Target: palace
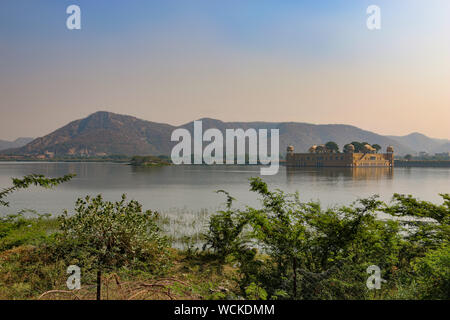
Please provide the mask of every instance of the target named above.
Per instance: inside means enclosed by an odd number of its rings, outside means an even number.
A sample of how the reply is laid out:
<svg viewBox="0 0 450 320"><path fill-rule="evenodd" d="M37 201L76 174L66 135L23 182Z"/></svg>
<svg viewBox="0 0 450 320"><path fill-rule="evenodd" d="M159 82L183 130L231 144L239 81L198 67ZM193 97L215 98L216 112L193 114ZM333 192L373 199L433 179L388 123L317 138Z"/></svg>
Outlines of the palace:
<svg viewBox="0 0 450 320"><path fill-rule="evenodd" d="M371 146L367 144L364 147L363 152L354 152L355 148L352 144L348 145L344 153L337 153L329 151L325 146L321 145L317 146L315 145L310 148L308 153L294 153L294 146L287 146L286 165L289 167L394 167L394 150L392 146L387 147L386 153L380 154Z"/></svg>

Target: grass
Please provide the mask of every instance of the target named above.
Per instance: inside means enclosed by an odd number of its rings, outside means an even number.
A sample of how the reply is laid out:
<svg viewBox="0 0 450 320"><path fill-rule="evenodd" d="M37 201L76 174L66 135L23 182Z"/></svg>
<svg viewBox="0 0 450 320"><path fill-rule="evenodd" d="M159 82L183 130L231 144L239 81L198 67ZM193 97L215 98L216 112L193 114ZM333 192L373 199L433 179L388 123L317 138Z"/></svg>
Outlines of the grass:
<svg viewBox="0 0 450 320"><path fill-rule="evenodd" d="M0 223L0 300L31 299L96 299L95 273L82 270L82 290L68 291L66 283L68 276L66 272L67 266L63 260L56 259L46 247L52 243L53 236L58 224L57 219L44 216L33 218L27 218L20 215L2 219ZM212 299L235 298L237 270L229 265L221 266L214 257L195 249L188 243L199 242L200 231L192 237L185 235L173 238L174 242L179 244L180 248L169 248L170 264L164 273L158 275L121 268L105 274L102 281L102 298L110 300L119 299ZM162 216L160 224L172 227L172 234L176 233L174 227L179 221L181 229L186 228L191 224L184 220L170 218ZM207 213L197 218L204 219Z"/></svg>
<svg viewBox="0 0 450 320"><path fill-rule="evenodd" d="M0 252L15 247L23 245L32 245L37 246L48 241L56 230L58 226L58 222L56 218L51 218L47 216L39 216L36 218L27 218L22 214L17 215L13 215L0 219Z"/></svg>
<svg viewBox="0 0 450 320"><path fill-rule="evenodd" d="M121 269L105 274L102 281L102 299L114 300L143 299L180 299L187 300L237 298L231 293L236 291L236 284L234 280L237 275L235 269L228 265L223 268L217 264L216 260L210 258L206 255L197 255L193 257L179 250L171 249L172 265L165 275L156 277L150 274L143 272L138 273L131 270ZM75 299L92 300L96 298L95 277L91 274L82 274L82 286L80 290L68 291L66 284L67 276L66 267L62 261L53 261L50 256L42 255L42 251L32 246L20 246L13 249L7 250L0 253L0 300L31 299L50 299L54 300L65 299Z"/></svg>

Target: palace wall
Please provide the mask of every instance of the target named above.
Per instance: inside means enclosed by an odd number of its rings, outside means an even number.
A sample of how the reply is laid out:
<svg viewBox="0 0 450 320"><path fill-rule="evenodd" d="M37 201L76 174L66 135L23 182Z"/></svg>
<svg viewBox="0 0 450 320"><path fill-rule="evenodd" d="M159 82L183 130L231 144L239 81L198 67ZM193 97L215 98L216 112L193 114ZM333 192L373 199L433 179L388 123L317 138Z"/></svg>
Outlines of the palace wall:
<svg viewBox="0 0 450 320"><path fill-rule="evenodd" d="M393 167L393 153L378 154L376 153L298 153L288 152L286 156L286 165L296 167Z"/></svg>

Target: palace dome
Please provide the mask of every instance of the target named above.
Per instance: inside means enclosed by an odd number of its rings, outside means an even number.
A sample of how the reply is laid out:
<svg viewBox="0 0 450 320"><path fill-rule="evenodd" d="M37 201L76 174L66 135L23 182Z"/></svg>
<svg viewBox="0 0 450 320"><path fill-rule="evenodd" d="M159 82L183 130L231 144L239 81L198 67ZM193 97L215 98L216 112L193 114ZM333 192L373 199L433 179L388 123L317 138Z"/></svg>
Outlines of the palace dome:
<svg viewBox="0 0 450 320"><path fill-rule="evenodd" d="M310 147L309 150L310 153L314 153L316 151L317 147L318 146L314 145Z"/></svg>
<svg viewBox="0 0 450 320"><path fill-rule="evenodd" d="M374 148L370 145L369 144L365 144L364 147L366 151L372 152L376 150L375 148Z"/></svg>

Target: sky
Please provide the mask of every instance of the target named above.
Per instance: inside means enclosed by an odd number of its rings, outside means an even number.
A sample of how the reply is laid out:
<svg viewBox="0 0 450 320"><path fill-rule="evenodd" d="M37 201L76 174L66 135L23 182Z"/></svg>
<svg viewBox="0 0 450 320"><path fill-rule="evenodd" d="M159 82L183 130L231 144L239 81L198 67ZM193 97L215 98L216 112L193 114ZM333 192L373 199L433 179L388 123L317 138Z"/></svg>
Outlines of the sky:
<svg viewBox="0 0 450 320"><path fill-rule="evenodd" d="M450 0L337 0L331 1L265 0L0 0L0 139L9 140L25 136L34 137L43 136L68 123L100 110L131 115L147 120L177 125L204 117L209 117L227 121L290 121L323 124L338 123L352 125L381 134L400 135L418 132L437 138L450 138ZM73 3L81 7L81 30L68 30L66 26L66 8ZM381 30L368 30L366 8L374 4L381 8Z"/></svg>

